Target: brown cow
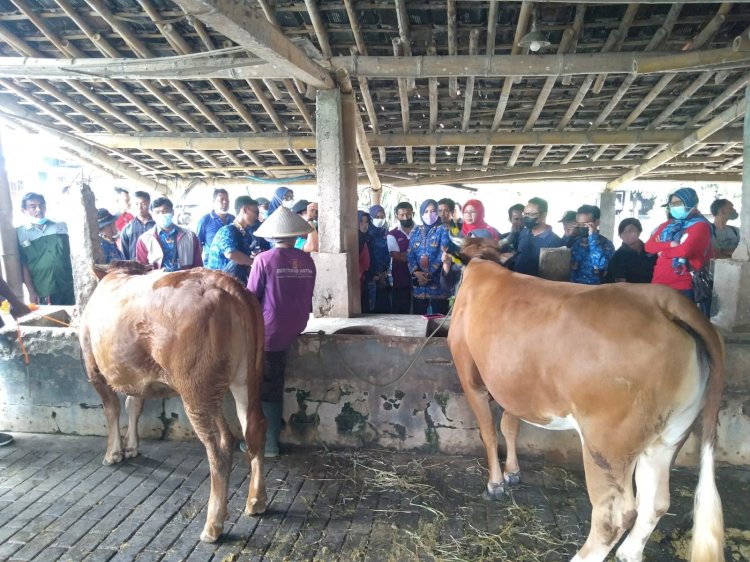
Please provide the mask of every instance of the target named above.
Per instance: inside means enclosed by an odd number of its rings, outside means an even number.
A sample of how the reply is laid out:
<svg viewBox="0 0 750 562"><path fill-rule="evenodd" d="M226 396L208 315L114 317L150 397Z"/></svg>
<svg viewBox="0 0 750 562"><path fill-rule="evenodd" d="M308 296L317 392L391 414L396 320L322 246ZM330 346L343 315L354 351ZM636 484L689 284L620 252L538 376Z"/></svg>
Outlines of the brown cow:
<svg viewBox="0 0 750 562"><path fill-rule="evenodd" d="M511 474L518 480L519 470L514 446L519 419L550 429L575 429L581 437L587 487L592 506L592 525L587 540L572 561L602 561L627 530L631 530L616 552L618 562L641 561L646 541L669 505L669 473L674 459L702 409L703 421L700 477L695 496L692 562L724 561L722 505L714 481L714 447L721 394L723 390L724 347L722 337L692 302L666 286L625 284L590 286L548 281L511 272L495 263L477 258L467 265L453 310L448 341L464 392L477 418L489 465L489 477L485 497L500 499ZM505 478L497 455L497 437L486 392L506 410L500 427L509 445ZM493 257L484 246L488 241L477 241L466 246L463 257ZM633 475L637 492L634 498Z"/></svg>
<svg viewBox="0 0 750 562"><path fill-rule="evenodd" d="M197 435L206 448L210 467L211 484L207 520L200 538L207 543L217 541L227 517L227 496L234 440L222 412L224 396L231 390L248 449L251 471L250 487L245 512L253 515L266 511L267 499L262 465L265 434L265 421L262 414L259 395L262 372L264 341L263 317L257 299L233 279L219 272L199 269L169 273L159 271L146 274L144 266L130 262L114 262L95 290L82 316L80 339L87 376L103 401L109 434L108 445L103 464L109 465L138 454L137 422L143 408L143 399L178 395L182 398L185 411ZM125 393L129 421L125 449L122 445L119 424L120 402L115 392Z"/></svg>

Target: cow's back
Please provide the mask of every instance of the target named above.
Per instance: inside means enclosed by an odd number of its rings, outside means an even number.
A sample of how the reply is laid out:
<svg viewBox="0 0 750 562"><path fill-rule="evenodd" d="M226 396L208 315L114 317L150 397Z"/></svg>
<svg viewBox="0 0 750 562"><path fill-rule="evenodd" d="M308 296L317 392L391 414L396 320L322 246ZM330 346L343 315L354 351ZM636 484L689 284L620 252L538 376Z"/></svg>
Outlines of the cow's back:
<svg viewBox="0 0 750 562"><path fill-rule="evenodd" d="M197 367L211 360L233 372L242 361L253 355L256 342L253 332L262 331L262 320L257 300L232 279L220 273L202 269L174 273L154 272L147 275L129 275L115 272L105 277L94 292L84 313L82 323L89 334L91 348L98 367L114 389L132 395L155 396L176 392L182 394L191 381L185 379Z"/></svg>

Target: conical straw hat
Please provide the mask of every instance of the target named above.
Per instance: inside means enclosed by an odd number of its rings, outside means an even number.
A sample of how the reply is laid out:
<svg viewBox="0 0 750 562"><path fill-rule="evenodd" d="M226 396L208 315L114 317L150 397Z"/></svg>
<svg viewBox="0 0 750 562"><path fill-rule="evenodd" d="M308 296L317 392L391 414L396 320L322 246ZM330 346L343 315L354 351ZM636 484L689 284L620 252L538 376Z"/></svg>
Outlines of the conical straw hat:
<svg viewBox="0 0 750 562"><path fill-rule="evenodd" d="M299 215L282 206L276 209L261 225L255 232L258 237L274 239L288 238L305 235L313 231L313 227Z"/></svg>

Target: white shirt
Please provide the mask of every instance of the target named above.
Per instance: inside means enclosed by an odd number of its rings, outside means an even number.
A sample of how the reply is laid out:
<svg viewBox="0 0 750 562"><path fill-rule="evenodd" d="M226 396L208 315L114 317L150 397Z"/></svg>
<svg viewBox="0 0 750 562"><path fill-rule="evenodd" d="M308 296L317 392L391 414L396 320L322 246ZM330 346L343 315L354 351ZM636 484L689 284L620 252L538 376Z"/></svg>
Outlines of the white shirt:
<svg viewBox="0 0 750 562"><path fill-rule="evenodd" d="M392 252L401 252L401 250L396 239L392 234L388 234L387 239L387 245L389 253ZM400 231L406 235L407 239L411 239L411 234L416 230L416 224L408 233L403 229L399 223L396 228Z"/></svg>

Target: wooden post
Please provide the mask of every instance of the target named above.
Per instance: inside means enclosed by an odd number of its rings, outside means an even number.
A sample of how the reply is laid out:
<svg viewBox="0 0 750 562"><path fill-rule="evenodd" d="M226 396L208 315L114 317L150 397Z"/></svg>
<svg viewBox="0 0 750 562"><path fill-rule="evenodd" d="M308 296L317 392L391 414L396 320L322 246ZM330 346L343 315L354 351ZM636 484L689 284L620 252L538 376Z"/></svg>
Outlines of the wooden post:
<svg viewBox="0 0 750 562"><path fill-rule="evenodd" d="M2 275L16 296L22 299L23 293L22 285L21 264L16 233L13 223L12 203L9 183L6 171L4 154L2 149L2 145L0 141L0 244Z"/></svg>
<svg viewBox="0 0 750 562"><path fill-rule="evenodd" d="M744 117L743 136L743 152L744 158L742 176L741 212L740 221L740 244L733 254L732 258L737 260L750 261L750 112L746 112ZM747 85L745 93L745 98L746 102L750 102L750 84Z"/></svg>

